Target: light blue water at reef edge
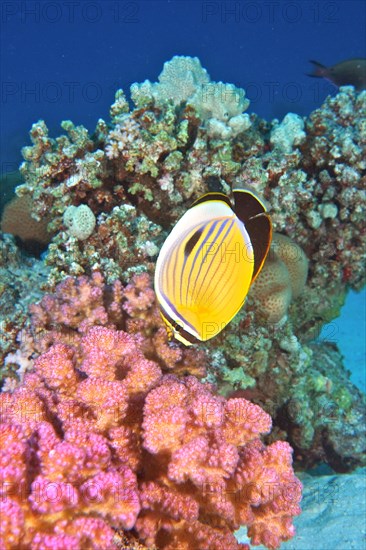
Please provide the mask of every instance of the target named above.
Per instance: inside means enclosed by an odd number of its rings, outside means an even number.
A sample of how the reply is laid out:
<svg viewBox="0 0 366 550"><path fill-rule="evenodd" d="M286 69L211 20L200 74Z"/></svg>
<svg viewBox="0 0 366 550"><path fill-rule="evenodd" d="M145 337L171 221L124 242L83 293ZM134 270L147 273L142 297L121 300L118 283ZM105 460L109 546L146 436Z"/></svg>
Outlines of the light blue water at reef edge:
<svg viewBox="0 0 366 550"><path fill-rule="evenodd" d="M366 293L365 289L359 293L352 291L348 294L346 302L342 310L340 317L334 320L323 328L320 337L321 339L333 341L337 344L344 357L344 363L346 368L351 371L351 381L365 393L366 387L366 343L365 339L366 329Z"/></svg>

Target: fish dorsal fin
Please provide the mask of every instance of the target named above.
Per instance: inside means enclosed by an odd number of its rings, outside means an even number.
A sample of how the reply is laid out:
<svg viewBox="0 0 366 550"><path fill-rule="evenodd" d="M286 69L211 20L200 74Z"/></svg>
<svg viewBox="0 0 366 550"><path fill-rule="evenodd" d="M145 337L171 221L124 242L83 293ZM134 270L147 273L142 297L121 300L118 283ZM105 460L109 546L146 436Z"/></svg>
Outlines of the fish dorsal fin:
<svg viewBox="0 0 366 550"><path fill-rule="evenodd" d="M203 195L199 198L192 204L190 208L191 208L205 202L214 201L221 201L225 203L233 210L233 207L229 198L225 194L217 192L210 192Z"/></svg>
<svg viewBox="0 0 366 550"><path fill-rule="evenodd" d="M235 203L234 212L243 223L249 235L253 247L254 259L254 267L252 281L253 282L261 269L269 250L272 238L272 223L264 205L253 193L247 190L236 189L233 191Z"/></svg>
<svg viewBox="0 0 366 550"><path fill-rule="evenodd" d="M317 67L322 69L326 69L327 67L319 62L315 60L309 60L310 64L311 63Z"/></svg>

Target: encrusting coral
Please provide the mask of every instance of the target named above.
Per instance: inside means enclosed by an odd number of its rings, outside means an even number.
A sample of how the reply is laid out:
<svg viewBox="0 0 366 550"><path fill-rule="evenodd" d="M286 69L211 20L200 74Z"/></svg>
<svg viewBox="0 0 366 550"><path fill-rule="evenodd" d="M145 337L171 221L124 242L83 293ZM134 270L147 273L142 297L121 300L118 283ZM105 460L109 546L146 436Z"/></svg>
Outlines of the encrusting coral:
<svg viewBox="0 0 366 550"><path fill-rule="evenodd" d="M5 233L9 233L19 238L27 250L38 252L40 250L45 249L51 240L51 236L47 229L48 224L50 221L50 216L45 216L42 220L36 221L31 215L33 207L32 199L28 196L15 197L6 205L2 214L1 223L1 231Z"/></svg>
<svg viewBox="0 0 366 550"><path fill-rule="evenodd" d="M26 375L23 385L12 393L1 394L1 536L1 547L96 549L117 548L116 531L131 531L149 547L190 549L194 548L231 549L248 548L236 542L232 532L244 523L253 542L275 548L295 534L291 518L300 512L301 484L294 475L291 465L291 449L286 442L276 442L266 447L258 437L271 429L271 419L261 408L241 398L227 400L215 394L211 386L200 382L194 377L179 378L174 375L163 375L158 364L146 358L139 348L139 339L124 332L104 327L92 327L73 345L55 344L36 360L33 372Z"/></svg>
<svg viewBox="0 0 366 550"><path fill-rule="evenodd" d="M304 253L300 247L290 239L284 235L276 233L272 237L272 242L269 254L262 269L253 286L252 293L258 304L258 310L265 318L268 323L278 323L284 318L293 299L296 299L304 289L308 272L308 261Z"/></svg>
<svg viewBox="0 0 366 550"><path fill-rule="evenodd" d="M68 232L79 240L84 240L91 236L93 232L95 227L96 221L95 217L91 209L86 205L80 204L82 205L76 206L70 205L65 211L63 218L64 224L68 228Z"/></svg>

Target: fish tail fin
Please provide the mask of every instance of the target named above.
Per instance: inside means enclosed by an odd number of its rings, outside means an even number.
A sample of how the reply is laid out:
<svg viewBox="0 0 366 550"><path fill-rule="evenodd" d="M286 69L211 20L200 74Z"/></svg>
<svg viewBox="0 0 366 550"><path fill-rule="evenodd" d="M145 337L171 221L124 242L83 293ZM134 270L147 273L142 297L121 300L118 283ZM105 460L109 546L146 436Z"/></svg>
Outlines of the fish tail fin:
<svg viewBox="0 0 366 550"><path fill-rule="evenodd" d="M328 73L328 68L317 61L313 60L308 61L314 65L314 69L312 73L307 73L306 72L307 76L314 77L326 77Z"/></svg>

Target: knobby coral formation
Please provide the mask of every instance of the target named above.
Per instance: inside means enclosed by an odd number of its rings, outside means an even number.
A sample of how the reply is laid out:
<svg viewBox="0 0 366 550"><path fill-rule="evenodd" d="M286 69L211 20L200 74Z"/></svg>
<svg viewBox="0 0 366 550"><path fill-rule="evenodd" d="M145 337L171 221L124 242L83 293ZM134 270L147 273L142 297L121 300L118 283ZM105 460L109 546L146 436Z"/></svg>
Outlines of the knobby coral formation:
<svg viewBox="0 0 366 550"><path fill-rule="evenodd" d="M78 207L71 205L65 210L63 218L64 224L68 229L69 233L75 237L80 240L84 240L91 236L94 230L96 222L95 217L91 209L86 205L79 205Z"/></svg>
<svg viewBox="0 0 366 550"><path fill-rule="evenodd" d="M25 336L23 330L28 321L28 306L42 297L40 285L47 280L48 270L43 262L24 254L16 245L14 238L9 234L0 234L0 360L1 364L0 373L1 382L5 381L4 389L11 389L32 364L30 360L35 351L33 340Z"/></svg>
<svg viewBox="0 0 366 550"><path fill-rule="evenodd" d="M32 216L33 205L32 200L29 196L16 197L16 196L6 205L2 214L1 223L1 232L8 233L20 238L25 248L31 251L37 252L46 248L51 239L51 235L47 232L47 226L50 221L50 217L46 216L42 220L36 221Z"/></svg>
<svg viewBox="0 0 366 550"><path fill-rule="evenodd" d="M308 261L304 252L297 244L287 237L276 232L273 236L270 251L263 268L255 282L253 290L253 294L261 305L261 312L271 324L280 322L285 316L292 300L301 295L306 283L308 272Z"/></svg>
<svg viewBox="0 0 366 550"><path fill-rule="evenodd" d="M258 437L271 429L271 419L261 408L242 398L226 399L217 395L209 384L203 384L191 376L179 378L175 375L163 375L158 363L146 358L139 347L139 339L124 332L99 326L88 329L76 345L55 344L37 359L32 373L26 375L23 385L12 393L1 394L1 540L2 548L49 548L98 549L117 548L116 531L131 531L149 547L230 549L246 547L237 543L232 531L245 523L253 543L275 548L294 535L292 517L298 514L301 486L291 467L291 449L286 442L276 442L266 447Z"/></svg>
<svg viewBox="0 0 366 550"><path fill-rule="evenodd" d="M205 376L208 365L208 358L203 350L183 349L179 346L169 345L166 331L156 306L155 294L151 286L151 282L147 272L134 276L129 284L124 287L118 279L111 285L106 285L103 276L98 272L94 272L91 278L83 276L76 278L68 277L57 286L54 294L46 294L39 303L30 305L31 325L28 335L38 353L46 351L50 345L57 342L72 343L78 342L81 336L91 327L97 325L126 330L139 338L141 348L145 355L158 363L164 372L172 372L183 375L190 374L200 377Z"/></svg>

